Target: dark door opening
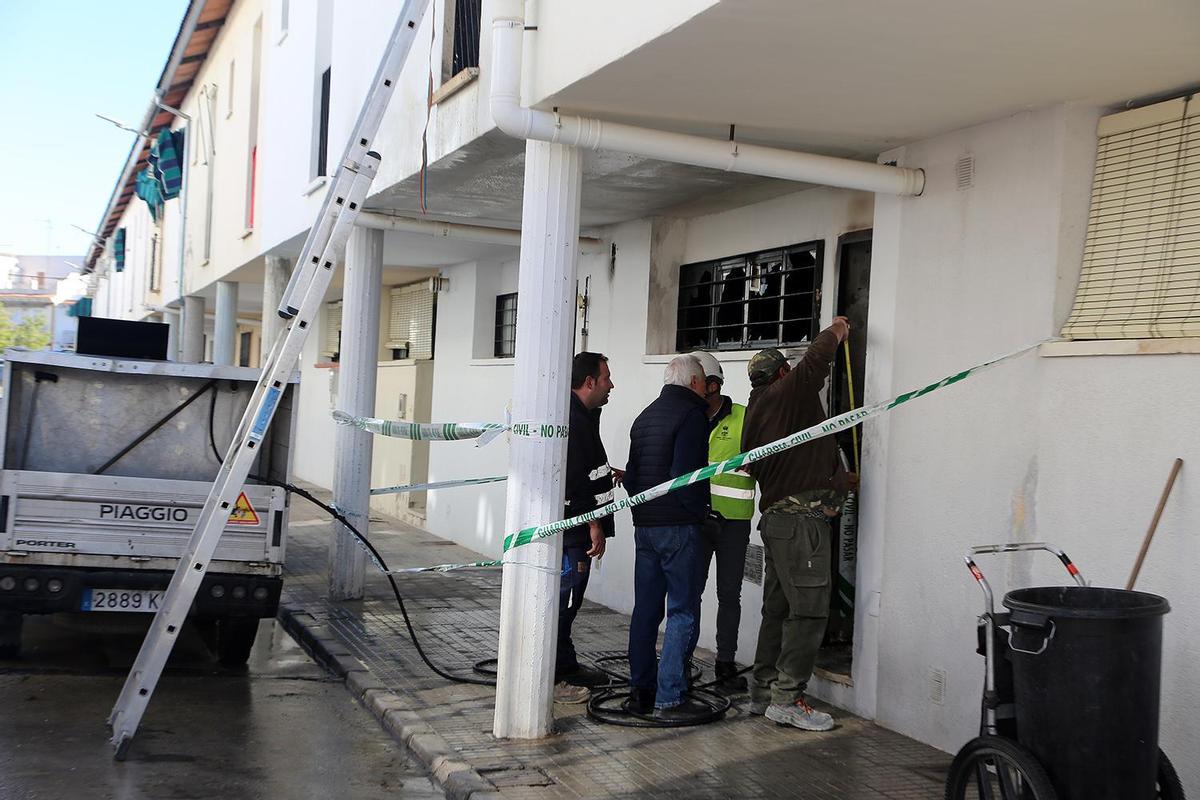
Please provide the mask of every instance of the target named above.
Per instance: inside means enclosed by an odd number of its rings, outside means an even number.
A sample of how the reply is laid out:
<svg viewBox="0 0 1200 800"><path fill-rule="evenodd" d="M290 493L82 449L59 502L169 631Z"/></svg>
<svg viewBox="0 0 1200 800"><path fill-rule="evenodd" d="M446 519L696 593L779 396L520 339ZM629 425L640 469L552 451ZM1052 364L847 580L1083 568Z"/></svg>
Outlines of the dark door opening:
<svg viewBox="0 0 1200 800"><path fill-rule="evenodd" d="M846 348L840 350L834 363L829 400L831 417L863 405L872 240L870 230L843 235L838 242L838 275L835 314L849 317L851 330L849 341L849 365L846 360ZM854 628L858 533L858 497L852 494L843 506L842 513L831 521L834 557L831 561L831 579L833 587L828 627L817 665L830 679L848 681L851 673ZM844 466L850 471L860 472L861 430L856 428L836 435Z"/></svg>

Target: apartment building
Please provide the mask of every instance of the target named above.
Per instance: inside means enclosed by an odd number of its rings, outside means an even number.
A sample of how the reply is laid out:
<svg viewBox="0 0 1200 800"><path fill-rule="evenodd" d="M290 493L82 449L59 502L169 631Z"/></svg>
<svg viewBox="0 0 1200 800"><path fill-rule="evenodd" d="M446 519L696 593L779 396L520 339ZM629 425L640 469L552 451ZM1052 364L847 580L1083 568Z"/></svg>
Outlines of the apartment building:
<svg viewBox="0 0 1200 800"><path fill-rule="evenodd" d="M839 312L856 320L850 363L861 403L878 402L998 355L1052 338L1018 360L864 424L861 439L862 488L857 535L842 557L853 586L841 592L843 625L813 688L818 695L922 741L953 750L976 729L981 666L972 642L981 598L960 557L976 543L1047 540L1064 548L1097 585L1123 585L1172 458L1200 459L1200 413L1186 400L1200 387L1200 266L1196 254L1200 101L1194 101L1200 10L1183 1L1138 10L1116 0L967 7L946 0L913 6L771 0L582 3L434 0L375 144L383 159L362 222L382 248L376 416L421 421L502 420L513 391L516 318L526 309L517 291L525 143L497 129L489 108L494 18L525 17L521 103L539 110L702 136L737 150L753 144L923 170L924 189L915 197L806 184L601 149L584 152L575 347L607 354L616 384L602 430L613 464L624 464L629 423L658 392L666 361L699 346L717 353L735 401L749 395L744 363L764 345L798 349ZM397 12L393 2L194 1L175 49L191 74L175 115L158 107L151 123L188 132L185 188L156 224L135 203L110 205L103 224L108 249L90 254L110 316L174 319L180 305L203 318L208 358L247 354L253 366L290 267L310 226ZM1163 745L1182 753L1195 743L1191 716L1200 703L1200 596L1189 577L1200 543L1186 528L1200 497L1184 468L1138 586L1169 597L1163 672ZM301 360L299 477L330 487L342 310L340 278ZM495 555L505 534L503 484L376 501L439 535ZM507 446L375 442L375 485L505 473ZM632 606L632 526L625 512L588 596L625 612ZM1054 563L1025 556L984 566L1002 587L1061 580ZM762 582L753 547L744 585L740 659L753 652ZM844 362L831 380L831 407L846 408ZM712 646L715 595L710 584L700 642ZM126 229L124 271L113 269L113 236ZM1181 763L1186 785L1200 792L1198 766ZM185 314L177 341L195 356Z"/></svg>

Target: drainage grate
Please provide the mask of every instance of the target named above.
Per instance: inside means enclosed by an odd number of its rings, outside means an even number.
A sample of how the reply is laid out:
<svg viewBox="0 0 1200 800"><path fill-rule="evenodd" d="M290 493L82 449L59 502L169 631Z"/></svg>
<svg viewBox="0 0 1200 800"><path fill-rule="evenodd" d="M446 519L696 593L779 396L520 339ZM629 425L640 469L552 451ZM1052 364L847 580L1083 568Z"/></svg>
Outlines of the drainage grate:
<svg viewBox="0 0 1200 800"><path fill-rule="evenodd" d="M499 789L518 787L541 787L554 785L555 781L546 774L542 769L534 767L516 766L518 767L494 768L482 768L477 770L480 775Z"/></svg>

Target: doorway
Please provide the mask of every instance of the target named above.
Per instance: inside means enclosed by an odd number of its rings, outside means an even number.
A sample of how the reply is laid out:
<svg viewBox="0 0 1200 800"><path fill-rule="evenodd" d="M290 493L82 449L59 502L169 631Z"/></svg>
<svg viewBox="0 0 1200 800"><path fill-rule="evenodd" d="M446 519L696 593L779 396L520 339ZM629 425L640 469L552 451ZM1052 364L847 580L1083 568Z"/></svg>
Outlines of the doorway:
<svg viewBox="0 0 1200 800"><path fill-rule="evenodd" d="M844 235L838 240L836 314L850 320L849 361L846 360L846 348L840 349L835 360L831 380L829 406L831 417L862 405L865 373L872 234L869 229ZM841 514L831 521L833 552L835 556L831 561L831 579L833 586L828 626L817 664L827 679L849 684L852 666L858 539L858 497L852 494L843 505ZM861 457L861 429L854 428L835 435L844 467L850 472L859 472Z"/></svg>

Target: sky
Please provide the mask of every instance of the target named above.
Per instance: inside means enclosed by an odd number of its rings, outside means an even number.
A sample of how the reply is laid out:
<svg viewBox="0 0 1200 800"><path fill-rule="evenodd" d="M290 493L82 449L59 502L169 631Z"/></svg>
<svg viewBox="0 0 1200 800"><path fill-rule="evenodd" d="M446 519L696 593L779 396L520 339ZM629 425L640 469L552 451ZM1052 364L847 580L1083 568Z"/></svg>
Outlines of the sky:
<svg viewBox="0 0 1200 800"><path fill-rule="evenodd" d="M142 120L186 9L188 0L0 0L0 148L0 254L39 254L84 255L91 238L71 225L95 232L135 136L95 116L98 112L135 128Z"/></svg>

